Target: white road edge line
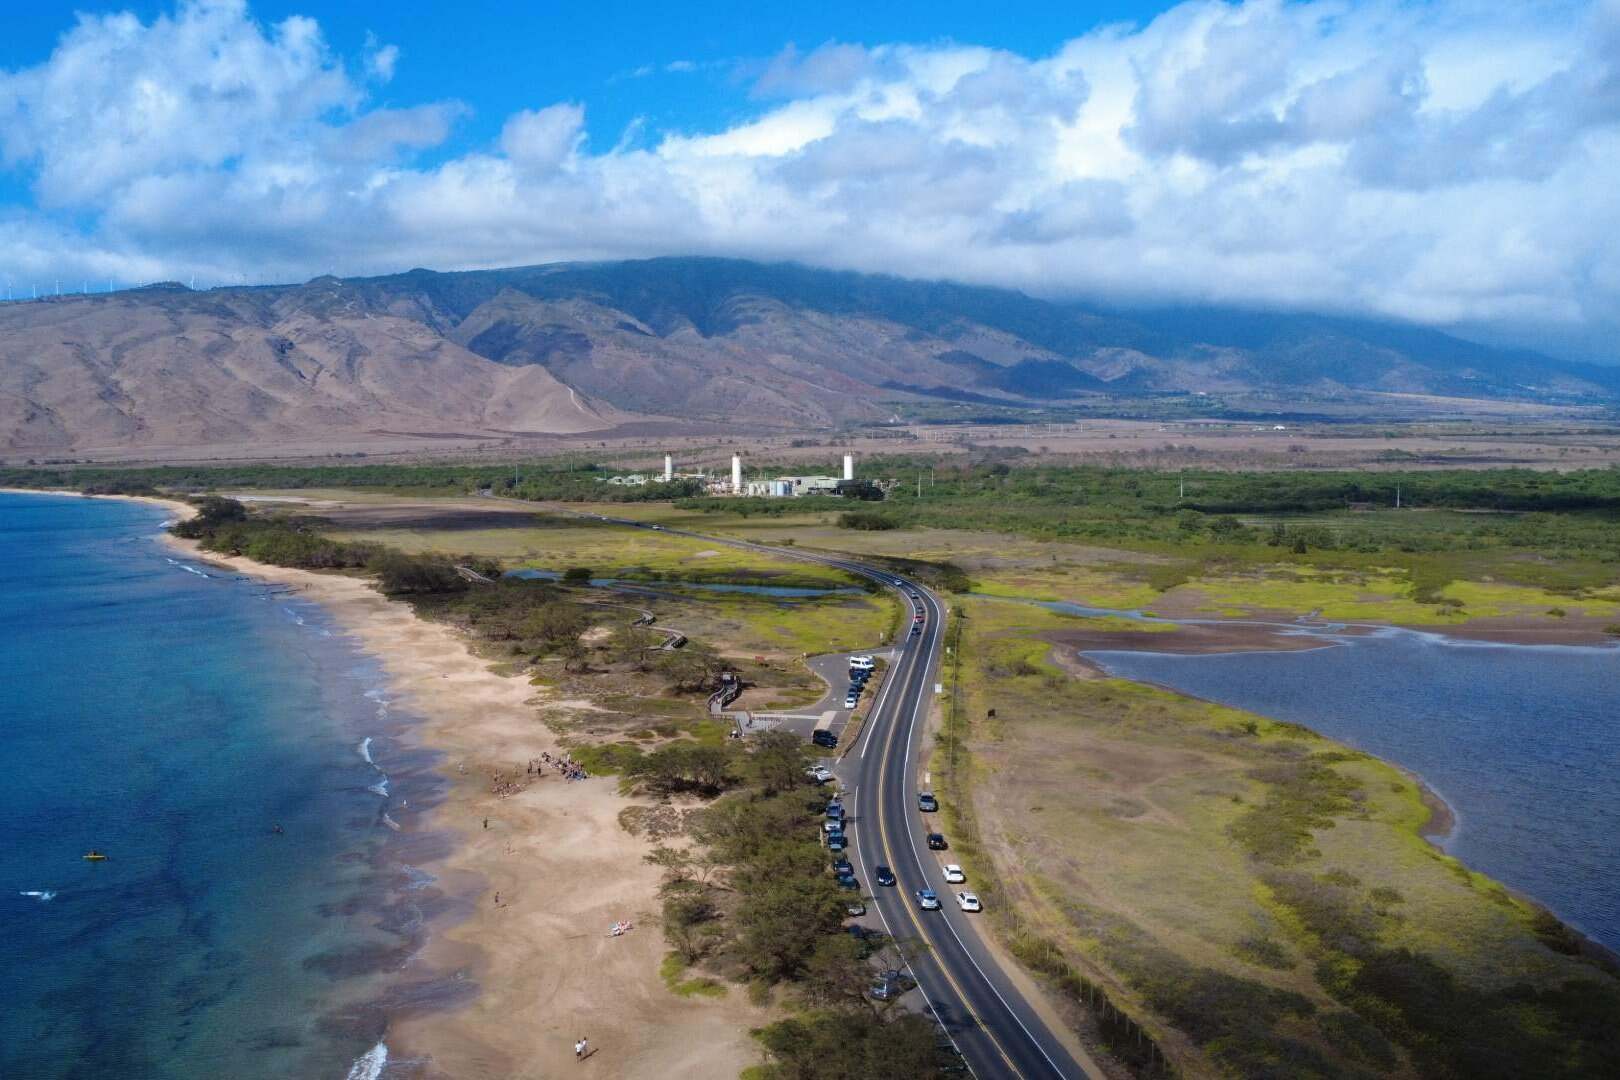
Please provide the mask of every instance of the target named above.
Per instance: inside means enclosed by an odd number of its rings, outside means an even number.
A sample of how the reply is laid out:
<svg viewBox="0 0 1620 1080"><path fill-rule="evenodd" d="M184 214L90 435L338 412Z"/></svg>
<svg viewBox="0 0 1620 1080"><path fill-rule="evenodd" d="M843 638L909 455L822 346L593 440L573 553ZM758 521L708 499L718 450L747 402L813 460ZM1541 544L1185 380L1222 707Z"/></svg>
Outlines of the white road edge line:
<svg viewBox="0 0 1620 1080"><path fill-rule="evenodd" d="M963 1052L954 1035L944 1021L933 1001L928 995L909 958L904 958L904 963L929 1012L933 1015L935 1022L941 1031L947 1036L970 1075L977 1077L967 1056ZM882 910L882 906L874 890L871 903L878 915L891 942L899 941ZM861 831L856 829L854 842L858 861L864 869L869 866L864 857L860 839ZM897 895L896 902L901 903L905 902Z"/></svg>
<svg viewBox="0 0 1620 1080"><path fill-rule="evenodd" d="M944 920L963 953L985 984L997 998L1059 1077L1066 1074L1007 1001L979 965L948 918ZM912 734L915 728L918 711L927 697L920 693L905 734L905 772L907 776L912 775ZM937 638L943 633L944 608L930 590L922 589L934 614L940 619L930 637ZM907 830L908 840L912 848L913 855L920 865L926 865L916 849L914 830ZM931 656L934 650L930 649L926 653Z"/></svg>

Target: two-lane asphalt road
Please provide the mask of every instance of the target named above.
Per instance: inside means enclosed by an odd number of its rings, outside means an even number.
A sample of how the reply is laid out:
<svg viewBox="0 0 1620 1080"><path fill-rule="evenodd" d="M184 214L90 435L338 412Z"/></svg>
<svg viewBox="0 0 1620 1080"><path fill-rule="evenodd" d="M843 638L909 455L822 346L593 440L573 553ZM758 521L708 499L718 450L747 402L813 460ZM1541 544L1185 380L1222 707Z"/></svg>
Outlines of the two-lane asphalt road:
<svg viewBox="0 0 1620 1080"><path fill-rule="evenodd" d="M1008 1077L1048 1080L1079 1078L1088 1075L1032 1007L985 944L974 915L960 911L953 895L974 885L950 886L944 882L940 862L925 846L932 816L919 812L919 749L924 737L943 650L946 610L938 598L920 584L854 560L653 526L628 520L583 514L628 527L655 529L704 541L842 569L895 590L909 611L920 607L925 617L919 635L903 630L895 656L856 745L848 749L836 772L849 797L851 834L860 877L891 937L923 943L925 949L911 949L910 967L931 1010L980 1080ZM913 892L932 887L942 901L940 911L921 911ZM891 866L898 879L895 887L876 886L875 865Z"/></svg>
<svg viewBox="0 0 1620 1080"><path fill-rule="evenodd" d="M977 1077L1072 1078L1086 1075L1013 984L986 946L975 922L981 916L959 910L955 893L973 890L973 882L953 886L944 881L941 861L926 846L926 833L935 830L934 817L919 810L920 764L917 760L939 672L946 617L945 607L931 592L912 582L898 586L909 607L925 612L922 634L907 639L861 736L836 771L854 795L852 833L859 866L888 932L898 939L923 943L909 964L929 1005ZM914 891L931 887L942 902L938 911L921 910ZM894 887L875 886L875 865L889 865L898 880Z"/></svg>

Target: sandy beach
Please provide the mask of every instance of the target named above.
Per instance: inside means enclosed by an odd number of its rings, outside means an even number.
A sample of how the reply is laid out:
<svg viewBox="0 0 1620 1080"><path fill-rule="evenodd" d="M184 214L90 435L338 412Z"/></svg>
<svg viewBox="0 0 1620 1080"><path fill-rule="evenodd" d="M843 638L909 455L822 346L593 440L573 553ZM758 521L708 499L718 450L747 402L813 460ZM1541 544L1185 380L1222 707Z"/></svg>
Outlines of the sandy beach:
<svg viewBox="0 0 1620 1080"><path fill-rule="evenodd" d="M425 1076L465 1078L542 1078L572 1068L574 1039L589 1038L594 1071L618 1077L731 1077L761 1057L747 1031L769 1018L737 989L722 998L680 998L667 989L658 972L665 947L657 920L659 871L642 860L648 845L619 826L620 812L638 801L620 796L611 778L569 783L550 769L542 780L527 782L526 762L561 749L543 721L546 697L525 679L496 675L451 629L418 619L407 605L387 599L362 578L282 568L201 552L194 542L168 538L186 556L289 587L324 608L383 667L401 707L423 718L415 733L421 743L443 754L450 794L427 815L431 829L453 832L458 842L432 873L478 891L472 914L435 934L412 964L436 972L465 972L481 989L471 1005L453 1011L408 1015L390 1025L386 1040L389 1059L423 1061ZM516 792L496 793L496 776L515 777ZM609 928L628 919L635 929L615 938ZM149 499L188 515L186 504Z"/></svg>

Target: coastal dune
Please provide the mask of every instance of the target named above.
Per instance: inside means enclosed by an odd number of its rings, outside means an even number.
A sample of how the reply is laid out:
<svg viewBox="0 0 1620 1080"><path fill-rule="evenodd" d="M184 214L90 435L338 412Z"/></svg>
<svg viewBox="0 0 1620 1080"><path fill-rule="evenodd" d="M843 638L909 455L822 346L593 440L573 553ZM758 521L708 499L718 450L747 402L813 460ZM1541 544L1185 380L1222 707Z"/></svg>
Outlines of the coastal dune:
<svg viewBox="0 0 1620 1080"><path fill-rule="evenodd" d="M612 780L566 781L555 771L509 795L497 795L495 776L523 775L527 761L561 749L543 720L546 696L522 678L497 675L453 630L418 618L407 605L385 597L364 579L277 567L201 551L194 542L170 538L188 556L293 588L304 598L319 603L385 671L395 703L423 720L414 733L420 744L440 754L451 787L444 801L425 815L425 827L454 834L453 852L430 869L444 884L475 893L471 915L436 931L406 969L463 974L480 988L470 1004L452 1011L409 1014L391 1020L385 1039L389 1061L422 1061L429 1076L508 1078L551 1076L571 1067L575 1039L588 1038L599 1070L621 1077L710 1077L734 1075L760 1057L747 1031L769 1017L734 993L721 998L677 997L658 974L664 947L657 920L659 871L642 860L648 846L621 828L618 815L637 801L618 794ZM609 932L622 919L635 927L620 937ZM185 504L164 502L183 516L192 512Z"/></svg>

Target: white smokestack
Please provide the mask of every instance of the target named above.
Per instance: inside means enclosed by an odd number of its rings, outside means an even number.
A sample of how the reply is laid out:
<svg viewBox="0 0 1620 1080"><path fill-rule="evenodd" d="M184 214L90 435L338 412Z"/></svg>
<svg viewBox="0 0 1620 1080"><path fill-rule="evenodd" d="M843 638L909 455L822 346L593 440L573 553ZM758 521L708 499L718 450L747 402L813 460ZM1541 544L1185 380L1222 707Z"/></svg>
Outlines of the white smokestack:
<svg viewBox="0 0 1620 1080"><path fill-rule="evenodd" d="M673 478L673 459L672 454L667 453L664 457L664 472L663 477L665 482L670 482Z"/></svg>
<svg viewBox="0 0 1620 1080"><path fill-rule="evenodd" d="M732 458L732 487L734 494L741 494L742 490L742 465L740 455L734 454Z"/></svg>
<svg viewBox="0 0 1620 1080"><path fill-rule="evenodd" d="M843 457L843 479L847 481L854 479L854 467L852 454L845 454Z"/></svg>

